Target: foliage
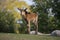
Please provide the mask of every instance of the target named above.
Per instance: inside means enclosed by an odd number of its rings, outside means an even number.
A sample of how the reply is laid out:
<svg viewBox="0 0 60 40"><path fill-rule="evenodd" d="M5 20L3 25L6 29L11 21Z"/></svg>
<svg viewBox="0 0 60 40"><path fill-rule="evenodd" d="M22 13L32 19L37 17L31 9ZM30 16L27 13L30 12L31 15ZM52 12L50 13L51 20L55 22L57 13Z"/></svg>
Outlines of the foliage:
<svg viewBox="0 0 60 40"><path fill-rule="evenodd" d="M59 17L60 13L59 15L60 11L59 12L60 8L59 10L60 6L59 8L60 4L59 6L60 1L58 0L32 0L36 3L35 4L31 6L31 10L34 12L37 12L39 16L39 21L38 19L39 23L38 22L39 26L39 30L40 32L49 33L54 30L59 29L60 29L59 24L60 26L59 22L60 23L59 21L60 17L59 19L60 15ZM50 13L50 8L52 8L51 12ZM50 16L48 15L51 14Z"/></svg>
<svg viewBox="0 0 60 40"><path fill-rule="evenodd" d="M14 24L13 24L15 19L14 19L13 15L7 12L1 12L0 10L0 15L1 13L0 18L0 32L13 32L13 28ZM11 19L11 17L12 17L12 18Z"/></svg>
<svg viewBox="0 0 60 40"><path fill-rule="evenodd" d="M20 20L22 18L20 14L17 12L16 8L21 8L25 7L28 8L29 11L37 13L39 15L38 24L39 24L38 27L39 25L39 30L37 31L45 33L50 33L52 31L58 29L56 30L60 30L60 0L34 0L32 1L36 3L35 4L30 6L25 3L27 2L16 0L0 0L0 32L11 32L20 33L18 32L23 33L25 33L26 29L26 23L23 18L22 21L23 19L23 24L17 24L17 20ZM31 24L32 28L33 28L34 25ZM31 10L29 10L30 7ZM50 11L50 9L51 9L51 10ZM32 30L32 29L31 28L31 30Z"/></svg>
<svg viewBox="0 0 60 40"><path fill-rule="evenodd" d="M16 8L21 8L25 7L29 8L29 7L24 1L14 0L0 0L0 32L12 32L19 33L20 32L20 28L21 28L20 24L17 23L17 21L21 19L21 15L17 12ZM24 29L24 28L23 27L23 29Z"/></svg>
<svg viewBox="0 0 60 40"><path fill-rule="evenodd" d="M39 16L38 22L39 26L38 24L39 28L39 31L43 32L44 30L45 32L48 26L48 15L46 11L46 7L47 9L45 2L45 1L38 0L34 0L35 4L36 5L32 5L31 8L32 11L37 13Z"/></svg>

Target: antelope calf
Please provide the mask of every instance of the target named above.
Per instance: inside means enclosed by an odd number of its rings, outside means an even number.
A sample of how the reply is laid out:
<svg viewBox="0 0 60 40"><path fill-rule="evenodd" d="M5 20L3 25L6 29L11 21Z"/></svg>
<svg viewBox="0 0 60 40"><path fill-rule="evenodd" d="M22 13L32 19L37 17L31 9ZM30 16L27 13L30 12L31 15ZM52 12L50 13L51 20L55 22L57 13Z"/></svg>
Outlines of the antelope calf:
<svg viewBox="0 0 60 40"><path fill-rule="evenodd" d="M27 30L30 35L30 22L33 22L34 23L36 27L35 28L35 34L39 33L38 32L38 15L36 13L32 13L25 11L28 9L26 8L27 9L22 9L18 8L18 9L21 13L23 19L24 18L26 20L27 24Z"/></svg>

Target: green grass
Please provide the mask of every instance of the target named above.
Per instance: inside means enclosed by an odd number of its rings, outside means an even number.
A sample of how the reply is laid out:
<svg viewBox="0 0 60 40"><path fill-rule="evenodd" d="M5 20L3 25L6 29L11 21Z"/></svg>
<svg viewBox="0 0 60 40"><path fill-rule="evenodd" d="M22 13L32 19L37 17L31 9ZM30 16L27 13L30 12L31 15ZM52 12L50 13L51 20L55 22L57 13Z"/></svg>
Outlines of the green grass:
<svg viewBox="0 0 60 40"><path fill-rule="evenodd" d="M0 40L60 40L60 37L56 37L45 35L33 35L23 34L19 34L7 33L0 33Z"/></svg>

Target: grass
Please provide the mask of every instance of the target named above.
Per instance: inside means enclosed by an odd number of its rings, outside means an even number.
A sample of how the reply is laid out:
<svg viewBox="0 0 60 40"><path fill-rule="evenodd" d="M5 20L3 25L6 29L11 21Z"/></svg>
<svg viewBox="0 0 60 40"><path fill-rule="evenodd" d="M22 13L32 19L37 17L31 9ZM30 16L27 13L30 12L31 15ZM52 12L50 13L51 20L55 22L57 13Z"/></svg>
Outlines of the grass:
<svg viewBox="0 0 60 40"><path fill-rule="evenodd" d="M57 37L45 35L33 35L23 34L19 34L7 33L0 33L0 40L60 40L60 37Z"/></svg>

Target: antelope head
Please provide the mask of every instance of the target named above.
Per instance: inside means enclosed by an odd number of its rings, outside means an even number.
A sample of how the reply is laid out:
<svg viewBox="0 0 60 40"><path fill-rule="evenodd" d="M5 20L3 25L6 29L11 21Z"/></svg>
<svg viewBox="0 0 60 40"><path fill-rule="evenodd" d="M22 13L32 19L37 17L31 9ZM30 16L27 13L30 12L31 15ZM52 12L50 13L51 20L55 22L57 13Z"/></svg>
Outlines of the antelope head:
<svg viewBox="0 0 60 40"><path fill-rule="evenodd" d="M24 9L16 8L22 13L20 14L24 16L26 12L27 8Z"/></svg>

